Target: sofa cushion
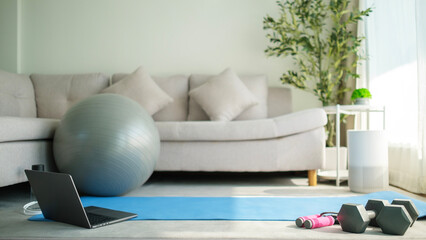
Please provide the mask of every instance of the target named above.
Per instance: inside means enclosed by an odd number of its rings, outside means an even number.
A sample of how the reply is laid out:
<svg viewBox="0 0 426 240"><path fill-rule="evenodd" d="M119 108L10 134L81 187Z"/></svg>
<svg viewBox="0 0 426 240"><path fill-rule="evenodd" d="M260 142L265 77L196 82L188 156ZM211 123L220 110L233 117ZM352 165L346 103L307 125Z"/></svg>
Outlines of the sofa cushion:
<svg viewBox="0 0 426 240"><path fill-rule="evenodd" d="M270 139L287 136L304 132L323 127L327 122L326 114L323 109L316 108L279 116L274 118L254 120L244 121L217 122L209 121L166 122L155 122L160 134L161 141L234 141L249 140Z"/></svg>
<svg viewBox="0 0 426 240"><path fill-rule="evenodd" d="M36 108L33 85L30 79L27 75L16 74L10 73L0 70L0 116L7 116L30 117L36 117Z"/></svg>
<svg viewBox="0 0 426 240"><path fill-rule="evenodd" d="M250 91L256 98L259 103L247 109L233 120L247 120L260 119L267 118L267 114L268 112L267 108L268 86L267 79L265 75L243 75L239 76L242 81ZM200 105L190 98L189 101L189 106L188 121L205 121L209 120L209 117L201 107ZM189 85L190 91L198 87L207 82L212 75L208 75L192 74L189 79Z"/></svg>
<svg viewBox="0 0 426 240"><path fill-rule="evenodd" d="M152 78L161 89L173 98L173 102L169 104L165 107L156 113L152 116L155 121L186 121L188 113L188 90L189 86L188 81L188 77L184 75L174 75L167 77L160 77L152 76ZM124 78L130 74L118 73L113 75L112 76L112 84L116 83Z"/></svg>
<svg viewBox="0 0 426 240"><path fill-rule="evenodd" d="M242 113L246 109L258 104L258 100L256 98L235 73L235 72L228 68L218 75L210 78L207 82L196 88L191 90L189 93L190 98L200 105L202 109L206 112L210 119L214 121L230 121Z"/></svg>
<svg viewBox="0 0 426 240"><path fill-rule="evenodd" d="M292 102L292 98L291 89L286 87L269 87L268 90L268 118L274 117L286 114L293 112Z"/></svg>
<svg viewBox="0 0 426 240"><path fill-rule="evenodd" d="M72 105L81 100L90 96L98 93L103 89L107 87L109 79L104 75L100 73L94 73L90 74L60 75L52 75L32 74L30 77L34 85L37 108L37 116L41 118L53 118L60 119Z"/></svg>
<svg viewBox="0 0 426 240"><path fill-rule="evenodd" d="M165 107L173 101L173 99L159 87L145 70L141 66L131 74L125 77L125 78L103 90L102 89L102 93L114 93L122 95L127 97L135 101L141 105L151 116Z"/></svg>
<svg viewBox="0 0 426 240"><path fill-rule="evenodd" d="M18 141L37 140L52 139L54 135L55 131L61 121L57 119L33 118L11 117L0 117L0 142L11 142Z"/></svg>

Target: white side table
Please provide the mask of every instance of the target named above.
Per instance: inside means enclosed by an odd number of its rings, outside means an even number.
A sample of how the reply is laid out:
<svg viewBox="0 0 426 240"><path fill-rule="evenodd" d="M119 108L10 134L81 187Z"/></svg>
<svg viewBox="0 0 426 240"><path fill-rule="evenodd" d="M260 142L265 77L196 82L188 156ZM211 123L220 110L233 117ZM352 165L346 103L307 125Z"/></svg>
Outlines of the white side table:
<svg viewBox="0 0 426 240"><path fill-rule="evenodd" d="M335 114L336 116L336 158L336 169L335 174L336 182L336 186L340 186L340 181L342 177L342 173L339 171L340 165L340 117L341 114L351 115L355 115L363 113L367 113L367 129L370 129L369 123L369 119L370 113L374 112L383 113L383 129L385 129L385 106L359 105L340 105L338 104L334 106L328 106L323 108L327 114ZM330 179L330 171L322 173L318 171L318 176L323 176ZM345 179L349 178L347 169L343 174Z"/></svg>

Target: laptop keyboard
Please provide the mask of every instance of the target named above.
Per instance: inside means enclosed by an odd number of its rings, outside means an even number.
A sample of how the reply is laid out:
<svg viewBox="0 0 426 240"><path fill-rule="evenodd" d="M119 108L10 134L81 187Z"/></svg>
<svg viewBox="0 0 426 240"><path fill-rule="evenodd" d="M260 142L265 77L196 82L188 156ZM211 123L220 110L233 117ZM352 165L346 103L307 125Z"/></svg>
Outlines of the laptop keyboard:
<svg viewBox="0 0 426 240"><path fill-rule="evenodd" d="M102 215L100 215L92 213L86 213L88 218L91 225L97 225L110 222L114 220L116 220L116 218L106 216Z"/></svg>

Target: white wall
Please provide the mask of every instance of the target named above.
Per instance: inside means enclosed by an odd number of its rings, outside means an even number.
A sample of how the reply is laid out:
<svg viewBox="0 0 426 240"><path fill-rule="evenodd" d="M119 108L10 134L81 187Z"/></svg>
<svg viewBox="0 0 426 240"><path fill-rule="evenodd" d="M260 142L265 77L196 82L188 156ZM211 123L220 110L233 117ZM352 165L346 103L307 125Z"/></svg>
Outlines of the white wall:
<svg viewBox="0 0 426 240"><path fill-rule="evenodd" d="M22 73L66 73L103 72L109 74L117 72L130 72L141 64L153 75L204 73L215 74L230 66L239 74L262 73L268 74L270 85L280 86L279 76L293 66L289 60L265 57L264 50L268 44L263 27L263 17L267 14L275 15L278 13L275 0L71 0L22 0ZM294 109L298 110L320 105L313 95L295 89L294 94Z"/></svg>
<svg viewBox="0 0 426 240"><path fill-rule="evenodd" d="M0 69L7 71L14 72L18 72L18 1L14 0L1 0L0 3Z"/></svg>

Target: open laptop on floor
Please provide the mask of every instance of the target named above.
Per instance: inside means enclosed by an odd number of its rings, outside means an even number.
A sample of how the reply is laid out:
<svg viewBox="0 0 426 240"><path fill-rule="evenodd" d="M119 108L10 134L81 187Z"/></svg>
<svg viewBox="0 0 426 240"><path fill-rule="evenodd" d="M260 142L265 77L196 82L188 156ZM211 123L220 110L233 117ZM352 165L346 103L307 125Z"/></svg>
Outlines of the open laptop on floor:
<svg viewBox="0 0 426 240"><path fill-rule="evenodd" d="M47 219L66 223L88 228L95 228L106 225L119 222L136 217L136 214L92 206L83 208L81 201L71 175L67 174L59 173L25 170L28 179L44 216Z"/></svg>

